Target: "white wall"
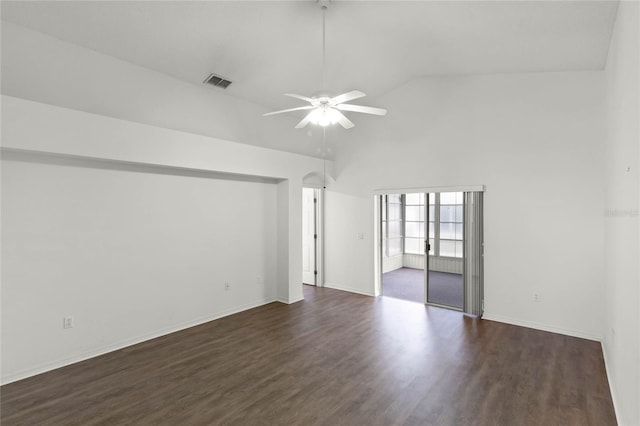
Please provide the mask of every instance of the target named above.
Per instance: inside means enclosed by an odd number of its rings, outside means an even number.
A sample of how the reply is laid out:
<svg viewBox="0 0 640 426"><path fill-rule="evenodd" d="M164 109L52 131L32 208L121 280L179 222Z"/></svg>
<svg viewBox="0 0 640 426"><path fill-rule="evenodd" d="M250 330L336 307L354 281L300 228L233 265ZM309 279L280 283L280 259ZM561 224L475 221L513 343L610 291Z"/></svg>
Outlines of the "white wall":
<svg viewBox="0 0 640 426"><path fill-rule="evenodd" d="M383 267L382 272L385 273L404 267L418 269L425 269L425 259L424 255L416 254L403 254L389 257L384 257L382 263ZM449 273L462 274L463 272L463 263L462 259L434 256L430 256L429 263L429 270Z"/></svg>
<svg viewBox="0 0 640 426"><path fill-rule="evenodd" d="M603 223L603 72L567 72L414 79L376 102L390 111L385 118L362 116L361 120L378 120L367 133L363 126L353 129L353 138L335 163L336 183L329 186L327 197L327 280L337 287L349 287L363 293L373 293L373 209L371 200L374 189L474 185L485 185L485 317L595 339L602 337ZM364 230L366 245L361 248L354 235L357 230ZM542 294L541 302L534 302L533 293Z"/></svg>
<svg viewBox="0 0 640 426"><path fill-rule="evenodd" d="M287 304L302 299L302 270L301 201L303 176L322 169L322 160L130 122L10 97L2 96L2 127L3 159L2 242L2 379L5 383L128 344L277 298ZM255 221L239 233L252 241L234 244L234 227L224 222L251 218ZM62 335L62 315L75 315L78 326ZM220 294L220 281L232 282L232 292ZM82 167L65 167L51 163L83 163ZM244 194L252 196L250 201L242 201ZM217 263L215 253L225 263ZM25 161L10 161L17 156Z"/></svg>
<svg viewBox="0 0 640 426"><path fill-rule="evenodd" d="M447 273L462 274L464 267L462 258L458 258L434 256L430 256L429 261L429 270L443 272ZM420 269L424 269L425 265L425 259L424 255L412 254L405 254L403 257L403 266L406 267Z"/></svg>
<svg viewBox="0 0 640 426"><path fill-rule="evenodd" d="M324 286L374 296L375 292L373 281L374 250L373 221L368 218L373 215L374 205L372 196L359 197L333 191L325 191L325 275ZM363 239L359 238L361 233Z"/></svg>
<svg viewBox="0 0 640 426"><path fill-rule="evenodd" d="M79 294L70 308L78 317L78 328L62 336L75 336L73 344L48 351L43 345L51 341L47 333L52 326L61 329L62 301L26 323L14 308L32 292L46 294L49 288L62 292L85 285L86 277L74 276L68 283L63 275L41 283L50 287L32 290L19 284L30 280L24 268L3 270L2 295L2 382L11 381L175 329L273 299L289 303L302 299L301 268L301 197L303 176L320 175L324 167L321 160L253 146L281 147L297 153L316 152L314 140L292 128L295 123L285 117L262 118L266 108L228 96L220 91L187 83L157 72L8 23L2 22L2 141L4 152L9 149L12 155L50 154L65 161L85 161L89 170L99 164L129 170L133 167L170 182L166 189L178 194L182 179L204 179L212 185L211 177L224 179L216 191L200 184L201 198L194 195L192 209L213 212L208 195L233 187L252 195L254 190L243 191L244 185L259 185L254 181L274 181L263 189L274 199L277 218L273 223L258 222L263 233L269 228L273 238L255 240L261 250L248 260L256 265L273 264L275 269L260 278L252 268L218 276L201 264L192 265L200 272L185 276L185 290L205 305L184 303L183 309L175 314L161 302L173 298L174 290L161 283L165 291L157 305L150 305L139 291L113 306L114 312L147 309L154 312L141 322L134 313L122 315L110 335L95 328L106 320L89 295ZM251 274L250 283L235 293L236 297L206 304L221 279L242 283L247 281L247 274ZM117 253L110 255L108 245L100 253L91 251L99 267L106 268ZM14 167L4 182L8 194L32 189L15 186ZM50 244L64 244L43 230L33 249ZM141 275L153 268L152 262L161 258L134 253L146 268L139 271ZM190 213L186 210L174 215L175 223L190 221ZM3 260L21 255L10 246L2 252ZM137 189L139 175L130 172L125 180ZM76 231L81 236L95 231L79 222ZM33 163L34 175L45 175L46 165ZM21 229L10 214L2 227ZM79 175L68 180L83 180L84 168L74 167L71 172ZM212 275L211 288L205 288L199 279L204 275ZM140 327L121 330L124 322L140 322ZM264 297L257 297L255 290L264 279ZM14 200L7 197L2 208L13 209ZM182 259L175 270L183 270L190 261ZM148 273L148 278L141 286L151 286L154 274ZM113 200L114 208L119 207L126 194ZM41 258L32 268L47 270ZM29 347L19 343L25 340L41 342ZM82 317L85 311L97 312L95 318ZM233 247L234 259L245 256ZM233 186L229 179L240 179L239 187ZM264 220L268 219L273 212L270 204ZM63 196L71 200L76 193L71 192ZM146 234L137 235L147 245ZM192 226L202 226L203 217ZM210 234L224 229L213 227ZM22 340L5 338L20 335ZM74 234L70 221L68 234ZM89 338L94 332L100 340Z"/></svg>
<svg viewBox="0 0 640 426"><path fill-rule="evenodd" d="M640 54L640 8L638 3L624 1L620 3L606 69L607 107L606 171L605 250L605 288L603 308L606 312L603 344L611 387L619 423L623 425L640 425L640 316L640 291L639 208L640 176L639 172L640 138L639 124L640 70L639 58Z"/></svg>
<svg viewBox="0 0 640 426"><path fill-rule="evenodd" d="M318 143L305 132L295 129L296 117L284 115L266 118L261 115L271 110L233 96L233 86L224 91L199 84L191 84L164 74L82 47L34 31L2 20L1 30L2 80L2 94L136 122L219 138L226 140L280 149L303 154L317 155L316 150Z"/></svg>
<svg viewBox="0 0 640 426"><path fill-rule="evenodd" d="M382 262L382 273L387 273L399 269L403 267L404 259L404 255L400 254L401 255L396 255L388 257L383 255Z"/></svg>
<svg viewBox="0 0 640 426"><path fill-rule="evenodd" d="M9 155L2 160L2 282L2 365L3 381L40 371L104 351L276 300L276 223L277 205L275 184L248 182L126 170L96 168L90 161L61 162L56 158ZM75 328L62 329L62 317L74 316ZM230 282L230 290L225 292L224 283Z"/></svg>

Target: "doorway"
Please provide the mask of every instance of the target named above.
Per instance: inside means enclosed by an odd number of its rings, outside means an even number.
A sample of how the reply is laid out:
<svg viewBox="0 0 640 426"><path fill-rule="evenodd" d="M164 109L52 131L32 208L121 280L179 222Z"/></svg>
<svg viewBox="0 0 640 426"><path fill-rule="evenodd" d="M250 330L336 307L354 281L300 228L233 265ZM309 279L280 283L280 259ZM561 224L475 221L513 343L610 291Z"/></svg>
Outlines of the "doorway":
<svg viewBox="0 0 640 426"><path fill-rule="evenodd" d="M303 234L302 259L303 273L302 280L303 284L312 285L317 285L322 281L319 281L319 267L321 255L321 250L319 238L321 225L320 224L320 190L315 188L303 188L302 201L302 228Z"/></svg>
<svg viewBox="0 0 640 426"><path fill-rule="evenodd" d="M376 204L379 218L379 249L380 291L382 295L477 314L481 311L482 297L482 192L444 191L430 192L405 192L393 194L380 194Z"/></svg>
<svg viewBox="0 0 640 426"><path fill-rule="evenodd" d="M423 243L425 239L425 227L424 194L385 194L380 196L381 214L381 236L382 296L391 297L421 303L426 303L426 292L424 274L424 259ZM422 260L421 264L410 264L409 253L414 253Z"/></svg>

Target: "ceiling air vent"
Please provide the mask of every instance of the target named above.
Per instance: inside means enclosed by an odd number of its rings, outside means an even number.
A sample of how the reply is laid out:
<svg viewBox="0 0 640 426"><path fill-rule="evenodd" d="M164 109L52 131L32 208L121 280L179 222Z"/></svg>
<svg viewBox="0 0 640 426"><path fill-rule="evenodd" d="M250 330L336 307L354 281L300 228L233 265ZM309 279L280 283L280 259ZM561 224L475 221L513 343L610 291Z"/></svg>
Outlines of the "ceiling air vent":
<svg viewBox="0 0 640 426"><path fill-rule="evenodd" d="M205 79L204 84L210 85L224 89L226 89L232 82L222 77L215 74L211 74Z"/></svg>

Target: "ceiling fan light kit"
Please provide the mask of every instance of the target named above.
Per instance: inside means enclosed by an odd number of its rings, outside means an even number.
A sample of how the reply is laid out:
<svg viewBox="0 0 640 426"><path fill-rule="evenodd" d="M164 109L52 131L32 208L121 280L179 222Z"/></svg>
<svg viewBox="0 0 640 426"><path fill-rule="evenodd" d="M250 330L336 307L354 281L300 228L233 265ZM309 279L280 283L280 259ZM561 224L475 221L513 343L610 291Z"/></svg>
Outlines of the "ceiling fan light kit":
<svg viewBox="0 0 640 426"><path fill-rule="evenodd" d="M314 124L319 125L324 127L335 124L339 121L339 115L338 111L332 108L326 108L320 107L312 110L309 114L309 121Z"/></svg>
<svg viewBox="0 0 640 426"><path fill-rule="evenodd" d="M302 128L306 126L310 123L324 127L339 123L344 129L349 129L355 126L341 111L347 111L384 116L387 112L385 109L351 104L346 104L346 102L366 96L362 91L355 90L332 97L328 96L324 90L323 94L310 97L296 94L285 94L285 96L292 97L309 103L310 105L271 112L263 115L266 116L302 110L311 110L294 128ZM324 82L326 74L325 59L326 54L325 43L326 34L325 27L325 13L327 9L327 2L320 1L323 16L322 27L322 63L323 89L325 85Z"/></svg>

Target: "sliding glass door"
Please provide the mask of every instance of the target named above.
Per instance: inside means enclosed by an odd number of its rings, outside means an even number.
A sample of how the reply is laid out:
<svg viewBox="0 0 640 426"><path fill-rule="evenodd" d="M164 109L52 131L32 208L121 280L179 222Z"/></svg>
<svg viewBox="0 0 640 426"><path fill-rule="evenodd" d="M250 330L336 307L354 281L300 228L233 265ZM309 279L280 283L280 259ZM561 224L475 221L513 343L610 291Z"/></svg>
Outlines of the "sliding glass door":
<svg viewBox="0 0 640 426"><path fill-rule="evenodd" d="M381 273L381 286L383 295L468 312L476 315L482 311L482 192L422 192L387 194L380 197Z"/></svg>
<svg viewBox="0 0 640 426"><path fill-rule="evenodd" d="M425 272L427 304L461 310L464 306L463 275L463 245L464 237L463 210L463 192L443 192L428 194L429 206L427 210L429 229L428 240L426 240L428 251L425 255L427 267Z"/></svg>

